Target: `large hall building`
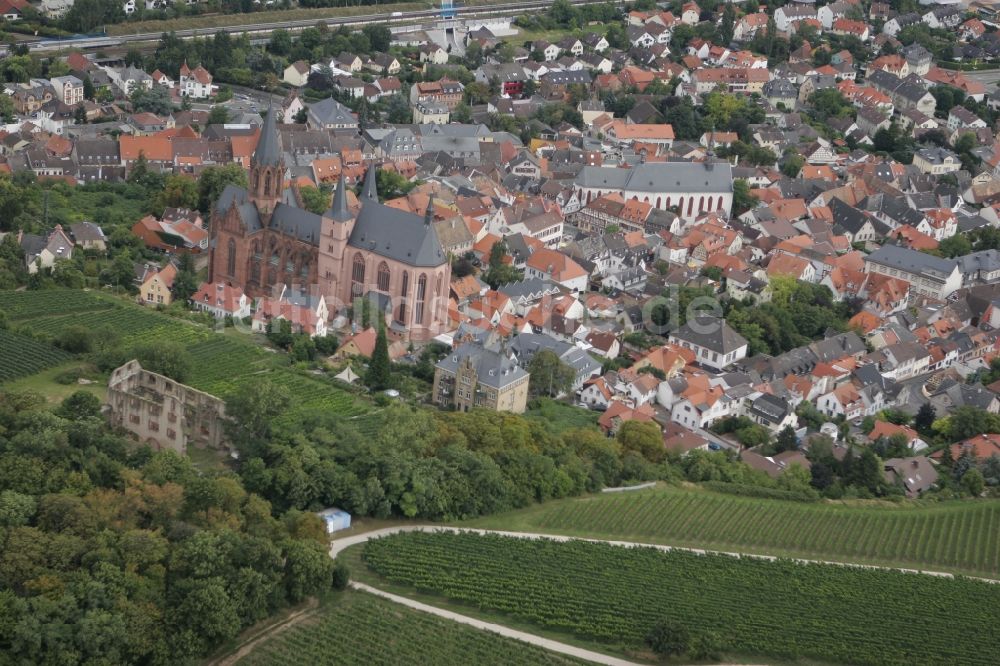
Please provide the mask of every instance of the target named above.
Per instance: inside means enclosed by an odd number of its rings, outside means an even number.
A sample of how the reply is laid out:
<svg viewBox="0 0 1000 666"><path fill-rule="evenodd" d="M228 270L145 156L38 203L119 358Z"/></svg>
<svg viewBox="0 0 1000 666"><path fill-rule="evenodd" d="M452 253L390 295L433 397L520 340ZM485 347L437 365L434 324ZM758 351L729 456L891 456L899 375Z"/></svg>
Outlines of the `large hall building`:
<svg viewBox="0 0 1000 666"><path fill-rule="evenodd" d="M363 297L370 298L388 313L391 333L403 339L426 340L446 330L450 263L433 226L433 202L423 216L386 206L378 202L374 165L368 169L358 205L350 206L342 176L329 209L320 216L305 209L295 186L286 182L286 167L274 113L268 113L250 168L248 188L229 184L217 200L211 220L209 280L241 287L251 297L270 295L277 285L295 286L323 294L331 313L339 312Z"/></svg>
<svg viewBox="0 0 1000 666"><path fill-rule="evenodd" d="M583 166L575 181L575 188L582 206L598 198L615 192L626 201L636 199L662 210L673 210L684 220L691 221L703 214L718 212L728 217L731 212L733 195L732 166L726 162L646 162L627 168L615 168L592 166Z"/></svg>

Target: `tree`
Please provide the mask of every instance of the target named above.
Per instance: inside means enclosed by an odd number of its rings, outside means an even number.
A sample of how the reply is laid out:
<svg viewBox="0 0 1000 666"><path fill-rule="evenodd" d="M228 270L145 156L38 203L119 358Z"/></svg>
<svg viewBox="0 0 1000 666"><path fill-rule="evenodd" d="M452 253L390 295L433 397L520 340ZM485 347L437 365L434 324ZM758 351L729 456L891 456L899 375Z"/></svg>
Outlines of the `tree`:
<svg viewBox="0 0 1000 666"><path fill-rule="evenodd" d="M794 430L790 426L786 426L780 430L775 440L775 448L776 452L792 451L798 449L798 441Z"/></svg>
<svg viewBox="0 0 1000 666"><path fill-rule="evenodd" d="M84 98L88 100L94 100L95 92L95 88L89 75L84 75L83 82L83 86Z"/></svg>
<svg viewBox="0 0 1000 666"><path fill-rule="evenodd" d="M536 395L542 395L555 396L568 391L572 388L575 372L572 367L566 364L552 350L540 350L532 358L528 368L530 374L529 387L532 393Z"/></svg>
<svg viewBox="0 0 1000 666"><path fill-rule="evenodd" d="M198 183L196 179L183 175L171 175L166 178L162 190L157 192L153 205L154 214L161 215L164 209L168 207L177 208L197 208L199 200Z"/></svg>
<svg viewBox="0 0 1000 666"><path fill-rule="evenodd" d="M286 387L265 379L263 380L241 384L237 390L226 398L226 413L237 425L238 431L257 439L264 439L270 434L272 421L287 409L291 401L290 393Z"/></svg>
<svg viewBox="0 0 1000 666"><path fill-rule="evenodd" d="M74 122L77 124L87 124L87 119L86 110L81 106L77 106L74 112Z"/></svg>
<svg viewBox="0 0 1000 666"><path fill-rule="evenodd" d="M57 413L64 418L75 421L91 417L96 417L100 416L102 403L100 399L93 393L86 391L77 391L72 394L63 400L58 409Z"/></svg>
<svg viewBox="0 0 1000 666"><path fill-rule="evenodd" d="M488 269L482 278L491 288L496 289L501 285L513 282L518 281L523 277L523 273L517 269L511 264L506 263L505 259L508 253L506 242L502 239L493 244L490 251L488 265Z"/></svg>
<svg viewBox="0 0 1000 666"><path fill-rule="evenodd" d="M5 94L0 96L0 119L7 123L12 122L15 116L15 109L12 98Z"/></svg>
<svg viewBox="0 0 1000 666"><path fill-rule="evenodd" d="M172 294L175 300L185 303L197 292L199 285L197 274L193 259L190 254L185 252L181 254L178 263L177 271L172 288Z"/></svg>
<svg viewBox="0 0 1000 666"><path fill-rule="evenodd" d="M183 384L187 379L194 364L190 352L181 343L163 340L132 347L131 356L139 361L144 369L166 376Z"/></svg>
<svg viewBox="0 0 1000 666"><path fill-rule="evenodd" d="M878 493L883 481L882 464L876 454L867 447L858 458L850 462L850 484L866 489L873 493Z"/></svg>
<svg viewBox="0 0 1000 666"><path fill-rule="evenodd" d="M663 443L663 437L659 426L653 423L630 420L621 424L615 438L620 445L623 451L635 451L651 462L660 462L665 458L666 452Z"/></svg>
<svg viewBox="0 0 1000 666"><path fill-rule="evenodd" d="M169 115L173 110L173 105L170 99L169 92L164 86L155 85L150 89L146 89L140 86L133 92L130 98L135 111L146 111L161 116Z"/></svg>
<svg viewBox="0 0 1000 666"><path fill-rule="evenodd" d="M384 322L379 318L376 342L365 378L366 385L373 391L381 391L389 388L391 380L391 364L389 356L387 337Z"/></svg>
<svg viewBox="0 0 1000 666"><path fill-rule="evenodd" d="M201 174L198 181L199 201L199 210L208 214L220 195L227 185L232 184L245 188L247 187L247 178L246 171L238 164L229 164L224 166L215 166L206 168Z"/></svg>
<svg viewBox="0 0 1000 666"><path fill-rule="evenodd" d="M392 35L390 30L385 24L370 24L363 27L362 32L368 38L371 50L374 52L384 53L389 51L391 45Z"/></svg>
<svg viewBox="0 0 1000 666"><path fill-rule="evenodd" d="M1000 417L972 406L964 406L956 409L948 418L948 437L951 442L964 440L983 433L995 433L1000 432Z"/></svg>
<svg viewBox="0 0 1000 666"><path fill-rule="evenodd" d="M73 354L82 354L91 351L93 344L93 337L91 329L80 325L71 325L59 333L56 343L59 347Z"/></svg>
<svg viewBox="0 0 1000 666"><path fill-rule="evenodd" d="M924 402L918 410L914 418L914 426L919 433L923 434L930 433L933 424L936 418L936 409L928 402Z"/></svg>
<svg viewBox="0 0 1000 666"><path fill-rule="evenodd" d="M732 210L734 216L738 216L755 207L759 203L759 199L750 193L749 185L745 179L734 179L733 184L733 199Z"/></svg>
<svg viewBox="0 0 1000 666"><path fill-rule="evenodd" d="M292 49L292 39L288 31L283 29L277 29L272 31L268 46L268 50L276 55L286 55L290 53Z"/></svg>
<svg viewBox="0 0 1000 666"><path fill-rule="evenodd" d="M790 178L796 178L805 162L804 158L798 154L787 155L780 167L781 173Z"/></svg>
<svg viewBox="0 0 1000 666"><path fill-rule="evenodd" d="M967 235L959 233L944 239L939 243L938 250L942 257L952 258L969 254L972 252L972 243Z"/></svg>
<svg viewBox="0 0 1000 666"><path fill-rule="evenodd" d="M286 350L290 347L294 340L291 322L287 319L283 318L277 318L269 321L266 326L265 334L269 342L277 348Z"/></svg>
<svg viewBox="0 0 1000 666"><path fill-rule="evenodd" d="M617 49L624 49L627 43L627 36L624 26L619 22L613 22L608 27L605 36L610 46Z"/></svg>
<svg viewBox="0 0 1000 666"><path fill-rule="evenodd" d="M228 110L224 107L219 105L213 105L206 122L209 125L213 125L226 124L230 118Z"/></svg>
<svg viewBox="0 0 1000 666"><path fill-rule="evenodd" d="M309 186L305 186L298 189L301 195L306 209L316 214L322 214L328 210L330 206L331 197L329 193L319 188Z"/></svg>
<svg viewBox="0 0 1000 666"><path fill-rule="evenodd" d="M728 2L723 10L722 19L719 28L719 35L723 44L728 45L732 42L734 34L735 22L736 16L734 6Z"/></svg>
<svg viewBox="0 0 1000 666"><path fill-rule="evenodd" d="M961 478L961 485L964 490L974 497L979 497L983 492L985 484L983 475L978 468L972 467L965 472Z"/></svg>
<svg viewBox="0 0 1000 666"><path fill-rule="evenodd" d="M644 639L646 643L660 657L679 656L687 653L690 647L691 639L690 634L685 627L671 624L664 620L656 622Z"/></svg>

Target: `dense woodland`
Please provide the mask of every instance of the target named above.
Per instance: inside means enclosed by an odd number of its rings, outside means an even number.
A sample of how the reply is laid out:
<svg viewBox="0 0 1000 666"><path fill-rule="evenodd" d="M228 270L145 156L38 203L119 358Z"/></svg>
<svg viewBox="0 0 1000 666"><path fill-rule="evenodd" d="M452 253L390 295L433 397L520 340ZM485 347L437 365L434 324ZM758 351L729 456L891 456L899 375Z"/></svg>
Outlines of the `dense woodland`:
<svg viewBox="0 0 1000 666"><path fill-rule="evenodd" d="M247 491L234 473L198 473L186 457L137 447L106 427L97 398L87 393L75 393L53 411L40 395L0 394L0 651L2 663L61 664L176 664L201 656L242 629L282 607L331 588L335 567L325 551L325 528L316 516L298 511L275 511L267 501Z"/></svg>

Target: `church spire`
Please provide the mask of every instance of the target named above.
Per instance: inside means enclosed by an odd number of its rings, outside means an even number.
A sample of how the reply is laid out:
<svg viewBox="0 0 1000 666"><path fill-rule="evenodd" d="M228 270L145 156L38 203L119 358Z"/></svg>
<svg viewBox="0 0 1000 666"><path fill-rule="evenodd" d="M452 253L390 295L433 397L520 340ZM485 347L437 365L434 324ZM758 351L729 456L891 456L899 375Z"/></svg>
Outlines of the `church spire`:
<svg viewBox="0 0 1000 666"><path fill-rule="evenodd" d="M276 124L276 115L273 106L269 104L268 112L264 122L258 144L252 158L252 163L259 166L275 166L280 163L282 154L280 138Z"/></svg>
<svg viewBox="0 0 1000 666"><path fill-rule="evenodd" d="M378 202L376 178L376 168L373 162L369 166L364 183L362 197L368 199Z"/></svg>
<svg viewBox="0 0 1000 666"><path fill-rule="evenodd" d="M428 205L425 213L424 222L425 226L430 226L433 221L434 215L434 197L433 192L429 198Z"/></svg>
<svg viewBox="0 0 1000 666"><path fill-rule="evenodd" d="M352 215L348 209L347 204L346 189L343 168L342 166L337 186L332 202L331 208L326 212L325 217L338 221L345 221L351 219Z"/></svg>

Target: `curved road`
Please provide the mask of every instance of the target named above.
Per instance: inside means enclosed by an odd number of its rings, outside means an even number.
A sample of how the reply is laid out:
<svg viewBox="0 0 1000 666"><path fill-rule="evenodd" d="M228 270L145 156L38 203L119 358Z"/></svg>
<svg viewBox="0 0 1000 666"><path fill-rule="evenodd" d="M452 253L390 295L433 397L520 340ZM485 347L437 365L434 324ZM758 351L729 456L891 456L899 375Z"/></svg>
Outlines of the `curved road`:
<svg viewBox="0 0 1000 666"><path fill-rule="evenodd" d="M372 539L401 532L422 531L470 532L480 534L491 534L532 539L548 539L559 542L584 541L609 544L627 548L648 547L664 551L682 551L700 554L721 554L767 560L788 559L803 563L819 563L839 566L890 570L952 578L953 574L942 572L818 560L787 558L757 554L739 553L624 541L589 539L570 536L432 525L404 525L384 528L333 540L328 554L334 558L346 548L367 542ZM351 581L350 587L376 595L421 611L538 646L549 650L596 663L614 666L640 666L633 662L577 647L442 609L398 595L389 593L359 582ZM982 581L997 584L1000 580L978 578Z"/></svg>

